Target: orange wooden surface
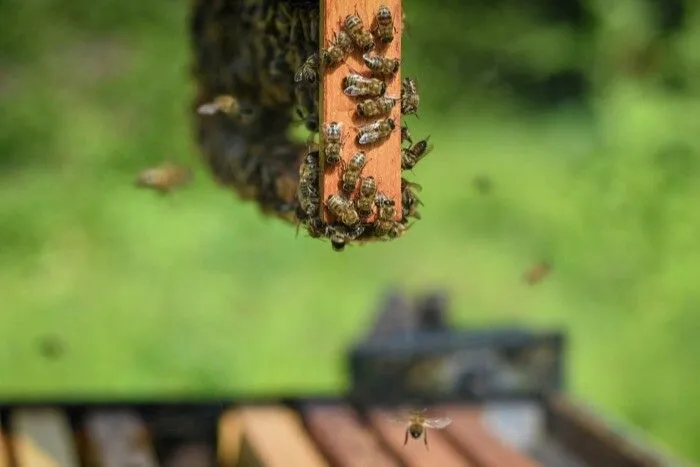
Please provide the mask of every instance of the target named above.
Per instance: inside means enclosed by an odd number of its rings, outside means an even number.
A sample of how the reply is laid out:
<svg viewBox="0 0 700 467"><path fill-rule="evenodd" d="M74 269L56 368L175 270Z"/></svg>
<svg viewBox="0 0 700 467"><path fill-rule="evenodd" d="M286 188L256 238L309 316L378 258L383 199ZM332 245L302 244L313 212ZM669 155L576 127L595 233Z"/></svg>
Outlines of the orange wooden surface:
<svg viewBox="0 0 700 467"><path fill-rule="evenodd" d="M241 440L243 432L243 421L240 412L234 409L229 409L223 415L219 421L218 432L219 441L218 450L218 458L220 463L223 467L236 466L240 456L241 446Z"/></svg>
<svg viewBox="0 0 700 467"><path fill-rule="evenodd" d="M361 176L374 176L377 182L378 192L382 192L395 201L397 220L401 220L402 213L401 196L401 152L400 127L401 123L400 102L395 105L390 114L396 124L396 128L388 139L378 144L361 146L356 143L357 128L374 120L356 119L354 115L357 103L362 101L343 94L342 81L352 70L369 75L360 53L354 52L344 63L324 73L321 81L319 107L321 126L321 142L323 142L324 124L330 122L342 122L345 141L342 152L343 161L347 162L358 151L365 151L368 161ZM380 5L384 4L390 8L396 29L393 41L385 47L376 46L371 53L392 58L401 58L402 8L401 0L326 0L321 2L321 33L320 48L329 47L333 39L333 34L339 30L343 21L348 14L357 13L363 21L366 29L370 29L375 13ZM321 183L321 195L324 203L328 196L339 191L338 183L343 171L338 166L332 169L324 170ZM401 69L387 83L386 96L400 98L401 94ZM330 216L324 206L324 220L328 220ZM370 222L377 218L374 214L365 220ZM358 188L352 197L357 196Z"/></svg>
<svg viewBox="0 0 700 467"><path fill-rule="evenodd" d="M10 467L9 458L8 445L8 441L6 436L0 428L0 467Z"/></svg>

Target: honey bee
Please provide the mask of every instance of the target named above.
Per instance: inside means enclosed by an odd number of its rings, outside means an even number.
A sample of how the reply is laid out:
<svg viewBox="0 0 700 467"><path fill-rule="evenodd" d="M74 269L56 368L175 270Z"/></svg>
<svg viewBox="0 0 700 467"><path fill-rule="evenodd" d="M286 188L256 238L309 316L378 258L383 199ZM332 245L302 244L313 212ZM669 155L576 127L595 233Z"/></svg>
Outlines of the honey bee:
<svg viewBox="0 0 700 467"><path fill-rule="evenodd" d="M374 17L373 24L371 28L371 33L378 42L384 45L388 44L393 40L396 29L391 11L386 5L382 4L378 9Z"/></svg>
<svg viewBox="0 0 700 467"><path fill-rule="evenodd" d="M326 203L329 211L332 215L336 217L344 224L351 227L359 223L359 216L353 205L352 201L343 197L338 194L331 194L328 198Z"/></svg>
<svg viewBox="0 0 700 467"><path fill-rule="evenodd" d="M311 217L316 216L318 213L320 208L319 201L319 196L316 187L307 180L300 180L297 189L297 196L301 210L306 216Z"/></svg>
<svg viewBox="0 0 700 467"><path fill-rule="evenodd" d="M410 182L403 178L401 179L402 200L402 214L404 219L411 217L418 219L422 219L418 210L418 206L424 205L415 192L419 191L423 188L418 184Z"/></svg>
<svg viewBox="0 0 700 467"><path fill-rule="evenodd" d="M208 116L220 112L238 119L244 123L248 123L252 120L254 113L252 109L244 107L240 104L239 100L230 95L221 95L214 98L211 102L200 105L197 109L197 114Z"/></svg>
<svg viewBox="0 0 700 467"><path fill-rule="evenodd" d="M423 158L432 150L432 145L428 145L428 137L407 148L401 148L401 160L402 170L410 170Z"/></svg>
<svg viewBox="0 0 700 467"><path fill-rule="evenodd" d="M417 112L419 105L420 97L418 93L416 84L414 80L408 77L407 77L402 80L401 89L401 111L403 115L417 114Z"/></svg>
<svg viewBox="0 0 700 467"><path fill-rule="evenodd" d="M154 189L162 194L169 194L175 187L183 186L191 181L192 177L192 171L188 168L183 167L170 163L165 163L155 167L148 168L140 172L135 181L135 186Z"/></svg>
<svg viewBox="0 0 700 467"><path fill-rule="evenodd" d="M409 144L413 144L412 138L410 134L409 130L406 124L404 124L401 128L401 143L405 142L406 140Z"/></svg>
<svg viewBox="0 0 700 467"><path fill-rule="evenodd" d="M310 55L296 72L294 77L295 83L306 83L312 85L316 85L318 78L318 71L320 62L318 53L314 53Z"/></svg>
<svg viewBox="0 0 700 467"><path fill-rule="evenodd" d="M543 280L551 271L551 265L546 261L541 261L528 269L523 275L523 280L527 285L531 286L535 285Z"/></svg>
<svg viewBox="0 0 700 467"><path fill-rule="evenodd" d="M342 160L341 151L343 142L342 140L343 122L332 122L326 125L325 132L325 143L324 148L325 160L325 164L332 166L337 165Z"/></svg>
<svg viewBox="0 0 700 467"><path fill-rule="evenodd" d="M399 70L400 64L400 60L396 58L391 58L376 56L371 56L365 53L362 57L364 62L376 78L390 78Z"/></svg>
<svg viewBox="0 0 700 467"><path fill-rule="evenodd" d="M372 34L364 28L364 24L361 18L355 13L346 17L343 24L344 29L351 38L356 47L360 52L365 53L369 52L374 49L375 46Z"/></svg>
<svg viewBox="0 0 700 467"><path fill-rule="evenodd" d="M356 111L358 115L363 118L371 118L381 116L389 113L399 99L387 96L379 96L381 97L367 99L357 104Z"/></svg>
<svg viewBox="0 0 700 467"><path fill-rule="evenodd" d="M358 224L350 229L337 226L327 226L326 233L331 243L333 250L338 252L342 252L347 244L359 237L364 232L365 228L362 224Z"/></svg>
<svg viewBox="0 0 700 467"><path fill-rule="evenodd" d="M378 215L374 227L374 235L378 237L382 237L388 234L394 225L395 219L395 202L383 193L378 193L376 197L375 203L378 209Z"/></svg>
<svg viewBox="0 0 700 467"><path fill-rule="evenodd" d="M323 67L332 67L336 66L345 60L352 50L353 43L348 33L343 30L340 30L335 37L335 38L331 45L323 51L321 56Z"/></svg>
<svg viewBox="0 0 700 467"><path fill-rule="evenodd" d="M367 96L374 97L384 95L387 86L385 82L375 78L368 78L356 73L352 73L343 78L342 87L343 85L343 92L347 95L353 97L360 97Z"/></svg>
<svg viewBox="0 0 700 467"><path fill-rule="evenodd" d="M386 118L360 127L357 137L357 143L360 145L366 145L374 143L389 137L391 133L395 128L395 124L394 120L390 118Z"/></svg>
<svg viewBox="0 0 700 467"><path fill-rule="evenodd" d="M444 429L452 423L451 417L440 417L430 418L425 416L425 409L422 410L410 410L407 415L399 416L393 416L392 419L397 422L406 424L406 429L404 447L408 442L409 436L417 441L423 435L426 450L429 450L428 437L427 429Z"/></svg>
<svg viewBox="0 0 700 467"><path fill-rule="evenodd" d="M377 190L376 180L371 176L363 178L360 188L358 197L356 201L356 208L361 217L366 217L371 215L376 198Z"/></svg>
<svg viewBox="0 0 700 467"><path fill-rule="evenodd" d="M366 156L364 152L360 151L353 155L342 174L341 181L341 189L348 194L351 194L354 190L360 178L361 173L367 162Z"/></svg>

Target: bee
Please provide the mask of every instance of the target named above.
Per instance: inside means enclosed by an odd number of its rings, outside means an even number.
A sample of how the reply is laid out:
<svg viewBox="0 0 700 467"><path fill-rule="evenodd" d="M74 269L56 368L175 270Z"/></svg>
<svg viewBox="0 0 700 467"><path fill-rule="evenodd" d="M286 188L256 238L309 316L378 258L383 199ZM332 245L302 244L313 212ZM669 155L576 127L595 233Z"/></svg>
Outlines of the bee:
<svg viewBox="0 0 700 467"><path fill-rule="evenodd" d="M364 28L364 24L361 18L355 13L346 17L343 24L343 27L352 40L356 47L360 52L365 53L369 52L374 49L375 46L372 34Z"/></svg>
<svg viewBox="0 0 700 467"><path fill-rule="evenodd" d="M352 50L353 43L348 33L343 30L340 30L335 37L335 38L331 45L322 52L321 60L324 67L332 67L336 66L345 60Z"/></svg>
<svg viewBox="0 0 700 467"><path fill-rule="evenodd" d="M314 53L308 57L294 75L294 80L296 84L305 83L315 85L318 79L318 71L320 62L318 53Z"/></svg>
<svg viewBox="0 0 700 467"><path fill-rule="evenodd" d="M356 201L356 208L361 217L366 217L371 215L376 198L377 190L376 180L371 176L363 178L360 188L358 197Z"/></svg>
<svg viewBox="0 0 700 467"><path fill-rule="evenodd" d="M306 216L311 217L316 216L320 209L318 192L315 186L311 184L308 180L300 180L297 189L297 196L301 210Z"/></svg>
<svg viewBox="0 0 700 467"><path fill-rule="evenodd" d="M383 193L378 193L376 197L375 203L378 209L378 214L376 222L375 221L374 232L375 236L382 237L388 234L392 228L395 222L395 202Z"/></svg>
<svg viewBox="0 0 700 467"><path fill-rule="evenodd" d="M430 418L425 416L425 409L421 410L412 410L403 416L395 416L391 418L397 422L406 424L406 431L405 435L404 446L408 443L409 436L417 441L423 435L426 450L429 450L428 437L427 428L434 429L444 429L452 423L451 417L442 417Z"/></svg>
<svg viewBox="0 0 700 467"><path fill-rule="evenodd" d="M326 233L331 243L333 250L339 252L343 251L346 245L360 236L364 232L365 228L363 225L359 224L351 228L345 228L338 226L327 226Z"/></svg>
<svg viewBox="0 0 700 467"><path fill-rule="evenodd" d="M402 80L401 89L401 113L404 115L416 114L419 106L420 97L418 93L416 84L414 80L408 77L407 77Z"/></svg>
<svg viewBox="0 0 700 467"><path fill-rule="evenodd" d="M550 263L546 261L541 261L528 269L523 275L523 280L527 285L531 286L535 285L543 280L547 276L548 276L552 269Z"/></svg>
<svg viewBox="0 0 700 467"><path fill-rule="evenodd" d="M418 219L422 219L418 210L418 206L424 205L415 192L419 191L423 188L418 184L410 182L403 178L401 179L402 201L402 214L404 219L411 217Z"/></svg>
<svg viewBox="0 0 700 467"><path fill-rule="evenodd" d="M353 155L342 174L341 181L341 189L348 194L352 194L360 178L361 173L367 162L366 156L364 152L360 151Z"/></svg>
<svg viewBox="0 0 700 467"><path fill-rule="evenodd" d="M352 227L359 223L359 216L353 205L352 201L343 197L338 194L331 194L328 198L326 203L329 211L332 215L336 217L344 224Z"/></svg>
<svg viewBox="0 0 700 467"><path fill-rule="evenodd" d="M389 113L399 99L387 96L379 96L381 97L367 99L357 104L356 111L357 115L363 118L371 118L381 116Z"/></svg>
<svg viewBox="0 0 700 467"><path fill-rule="evenodd" d="M341 151L343 142L342 138L343 124L342 122L333 122L326 124L325 133L325 143L324 148L325 160L325 164L333 166L337 164L342 160Z"/></svg>
<svg viewBox="0 0 700 467"><path fill-rule="evenodd" d="M397 58L391 58L376 56L371 56L365 53L362 57L364 62L376 78L389 78L398 72L400 65L400 60Z"/></svg>
<svg viewBox="0 0 700 467"><path fill-rule="evenodd" d="M432 145L428 144L429 137L428 137L407 148L401 148L401 162L402 170L410 170L423 158L432 150Z"/></svg>
<svg viewBox="0 0 700 467"><path fill-rule="evenodd" d="M394 120L390 118L386 118L360 127L357 137L357 143L360 145L366 145L374 143L389 137L391 133L395 128L395 124Z"/></svg>
<svg viewBox="0 0 700 467"><path fill-rule="evenodd" d="M238 119L244 123L248 123L252 120L254 113L252 109L241 106L240 102L234 96L228 95L219 95L213 99L213 101L200 105L197 109L197 114L208 116L220 112Z"/></svg>
<svg viewBox="0 0 700 467"><path fill-rule="evenodd" d="M356 73L352 73L343 78L342 84L344 93L349 96L354 97L370 96L373 97L384 95L387 86L385 82L375 78L368 78Z"/></svg>
<svg viewBox="0 0 700 467"><path fill-rule="evenodd" d="M393 40L396 29L391 11L386 5L382 4L378 9L374 17L373 24L371 28L371 33L378 42L384 45L389 44Z"/></svg>
<svg viewBox="0 0 700 467"><path fill-rule="evenodd" d="M192 171L188 168L183 167L170 163L165 163L155 167L148 168L139 173L135 181L135 186L154 189L162 194L167 194L177 187L182 186L190 182L192 178Z"/></svg>
<svg viewBox="0 0 700 467"><path fill-rule="evenodd" d="M406 124L404 124L401 128L401 143L405 142L406 140L409 144L413 144L412 138L410 134L409 130Z"/></svg>

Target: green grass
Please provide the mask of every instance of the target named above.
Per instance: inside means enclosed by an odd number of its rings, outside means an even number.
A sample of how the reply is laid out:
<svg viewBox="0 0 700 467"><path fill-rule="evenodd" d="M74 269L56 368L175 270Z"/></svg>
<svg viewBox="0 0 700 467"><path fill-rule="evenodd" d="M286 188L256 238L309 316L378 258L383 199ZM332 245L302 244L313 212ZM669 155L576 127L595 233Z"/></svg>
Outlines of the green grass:
<svg viewBox="0 0 700 467"><path fill-rule="evenodd" d="M445 113L430 103L444 99L436 70L426 70L421 118L410 120L413 136L431 135L436 151L416 169L413 179L423 185L423 219L400 241L356 247L341 255L276 220L261 217L256 208L215 185L200 166L193 185L167 199L130 186L136 170L165 159L191 163L198 159L187 112L193 91L186 72L190 57L183 4L156 15L148 7L116 9L117 19L82 12L77 1L60 14L48 1L20 14L37 25L31 38L12 29L0 34L14 47L0 77L0 118L0 350L0 394L9 397L103 396L132 397L167 394L322 392L343 390L345 350L371 322L379 295L392 284L412 292L439 286L451 292L456 321L463 325L518 322L534 326L560 326L570 332L569 380L572 393L636 424L679 451L700 460L694 433L700 432L700 413L693 408L700 388L699 294L696 282L699 271L700 189L694 181L699 165L693 116L700 108L697 95L670 96L650 84L619 81L603 89L589 116L566 107L554 113L529 113L493 93L467 88ZM536 288L520 284L521 271L544 257L552 259L555 273ZM38 353L38 342L45 335L58 335L68 346L63 358L49 362ZM470 185L477 175L488 175L494 182L493 194L481 196ZM407 47L407 68L421 79L418 54ZM423 26L416 21L413 34L420 40ZM102 9L122 5L103 0Z"/></svg>

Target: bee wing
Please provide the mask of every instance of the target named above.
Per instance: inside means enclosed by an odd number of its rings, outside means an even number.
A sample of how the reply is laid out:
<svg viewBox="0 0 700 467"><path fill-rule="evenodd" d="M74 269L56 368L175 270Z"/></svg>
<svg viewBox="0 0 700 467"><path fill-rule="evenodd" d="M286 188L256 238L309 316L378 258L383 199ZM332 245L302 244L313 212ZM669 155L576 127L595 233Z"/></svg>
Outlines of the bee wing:
<svg viewBox="0 0 700 467"><path fill-rule="evenodd" d="M298 83L302 82L303 78L304 71L303 68L301 68L295 73L294 77L294 81L297 83Z"/></svg>
<svg viewBox="0 0 700 467"><path fill-rule="evenodd" d="M212 115L218 112L220 108L218 104L211 102L212 103L207 103L203 104L198 107L197 112L201 115Z"/></svg>
<svg viewBox="0 0 700 467"><path fill-rule="evenodd" d="M364 94L363 89L357 86L353 85L347 87L343 90L346 95L355 97L360 96Z"/></svg>
<svg viewBox="0 0 700 467"><path fill-rule="evenodd" d="M438 429L442 429L446 427L452 423L452 419L448 417L440 417L438 418L429 418L425 420L424 425L429 428Z"/></svg>
<svg viewBox="0 0 700 467"><path fill-rule="evenodd" d="M358 144L363 145L371 144L377 140L378 136L376 133L371 132L367 132L359 135L357 140Z"/></svg>

